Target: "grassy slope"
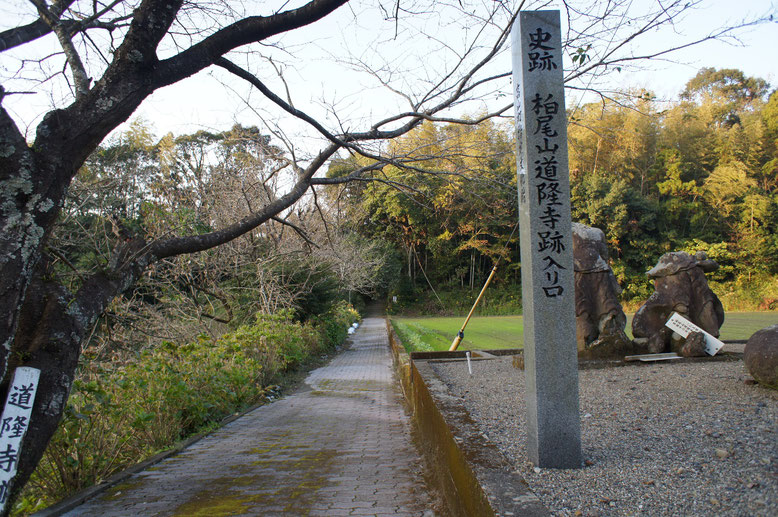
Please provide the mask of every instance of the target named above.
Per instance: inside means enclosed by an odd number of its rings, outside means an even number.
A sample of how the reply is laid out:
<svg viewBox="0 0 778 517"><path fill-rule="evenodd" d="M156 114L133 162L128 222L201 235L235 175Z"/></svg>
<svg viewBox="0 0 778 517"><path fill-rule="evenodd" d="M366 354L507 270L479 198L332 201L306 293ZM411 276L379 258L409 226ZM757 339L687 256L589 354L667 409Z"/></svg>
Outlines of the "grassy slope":
<svg viewBox="0 0 778 517"><path fill-rule="evenodd" d="M496 316L492 317L472 317L465 332L465 338L459 348L464 350L481 349L520 348L523 344L523 316ZM410 341L424 341L434 350L447 350L464 320L464 317L429 317L415 318L393 317L392 321L406 344ZM721 330L721 339L726 340L746 340L759 329L778 323L778 312L732 312L726 314L725 322ZM630 336L632 314L628 314L627 332Z"/></svg>

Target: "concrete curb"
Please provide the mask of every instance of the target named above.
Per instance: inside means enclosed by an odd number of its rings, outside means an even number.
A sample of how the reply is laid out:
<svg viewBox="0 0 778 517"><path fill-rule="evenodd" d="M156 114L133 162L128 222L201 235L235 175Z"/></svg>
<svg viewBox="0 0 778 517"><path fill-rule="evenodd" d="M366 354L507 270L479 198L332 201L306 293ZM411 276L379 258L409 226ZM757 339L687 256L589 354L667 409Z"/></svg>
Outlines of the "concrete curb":
<svg viewBox="0 0 778 517"><path fill-rule="evenodd" d="M413 413L413 422L421 441L425 459L452 515L482 517L497 515L518 515L530 517L549 516L549 512L531 491L523 478L511 468L507 460L487 438L480 433L461 401L450 394L446 385L435 374L434 370L423 360L413 360L405 351L387 317L387 328L396 368L404 393Z"/></svg>
<svg viewBox="0 0 778 517"><path fill-rule="evenodd" d="M389 342L392 352L394 368L399 377L401 388L406 399L410 404L411 382L411 360L409 355L405 350L390 321L389 318L385 318Z"/></svg>

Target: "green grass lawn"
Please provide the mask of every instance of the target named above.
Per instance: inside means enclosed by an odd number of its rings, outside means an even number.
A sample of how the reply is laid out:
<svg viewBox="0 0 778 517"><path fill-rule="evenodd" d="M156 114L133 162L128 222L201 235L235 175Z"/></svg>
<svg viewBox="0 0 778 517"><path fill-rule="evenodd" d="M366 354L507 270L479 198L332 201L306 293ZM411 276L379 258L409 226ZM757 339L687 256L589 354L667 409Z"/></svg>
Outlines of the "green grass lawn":
<svg viewBox="0 0 778 517"><path fill-rule="evenodd" d="M757 331L774 324L778 324L778 312L773 311L771 312L733 312L725 314L725 320L721 330L721 334L720 338L723 340L746 340Z"/></svg>
<svg viewBox="0 0 778 517"><path fill-rule="evenodd" d="M465 319L461 317L423 317L417 318L393 317L392 322L406 347L414 351L447 350ZM465 338L459 346L460 350L519 348L523 347L523 316L492 316L490 317L472 317L465 331ZM724 324L721 330L721 339L726 340L746 340L759 329L778 323L778 312L731 312L726 314ZM631 324L632 314L628 314L627 333L631 338Z"/></svg>
<svg viewBox="0 0 778 517"><path fill-rule="evenodd" d="M412 350L423 351L436 350L434 351L448 350L464 320L463 316L455 317L392 318L392 323L406 347L412 346ZM464 339L458 349L467 350L480 349L521 348L523 341L523 316L490 316L488 317L472 317L466 329Z"/></svg>

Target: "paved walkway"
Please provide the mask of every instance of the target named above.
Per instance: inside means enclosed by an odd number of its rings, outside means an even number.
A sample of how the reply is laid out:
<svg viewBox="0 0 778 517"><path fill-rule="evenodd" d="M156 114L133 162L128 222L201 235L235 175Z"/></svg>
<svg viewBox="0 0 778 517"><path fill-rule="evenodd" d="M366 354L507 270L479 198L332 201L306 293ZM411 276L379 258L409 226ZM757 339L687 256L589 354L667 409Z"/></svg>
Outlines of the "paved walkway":
<svg viewBox="0 0 778 517"><path fill-rule="evenodd" d="M127 481L64 515L71 516L138 516L307 515L329 516L356 515L400 515L433 516L432 501L422 477L421 460L410 439L410 421L403 408L398 386L393 376L385 322L381 317L366 318L351 340L353 344L325 367L313 371L306 380L306 388L269 405L261 407L155 466L132 477Z"/></svg>

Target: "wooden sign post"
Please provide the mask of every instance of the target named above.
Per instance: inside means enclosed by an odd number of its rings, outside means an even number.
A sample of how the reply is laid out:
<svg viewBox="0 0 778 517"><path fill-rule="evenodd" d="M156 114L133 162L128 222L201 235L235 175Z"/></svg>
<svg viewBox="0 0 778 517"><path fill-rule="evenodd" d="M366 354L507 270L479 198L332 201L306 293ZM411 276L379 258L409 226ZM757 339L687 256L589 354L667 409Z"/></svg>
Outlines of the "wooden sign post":
<svg viewBox="0 0 778 517"><path fill-rule="evenodd" d="M524 350L528 419L528 455L535 465L546 468L580 468L582 460L581 456L572 235L561 38L559 11L528 11L520 13L512 29L513 80L516 116L522 287L524 326Z"/></svg>

